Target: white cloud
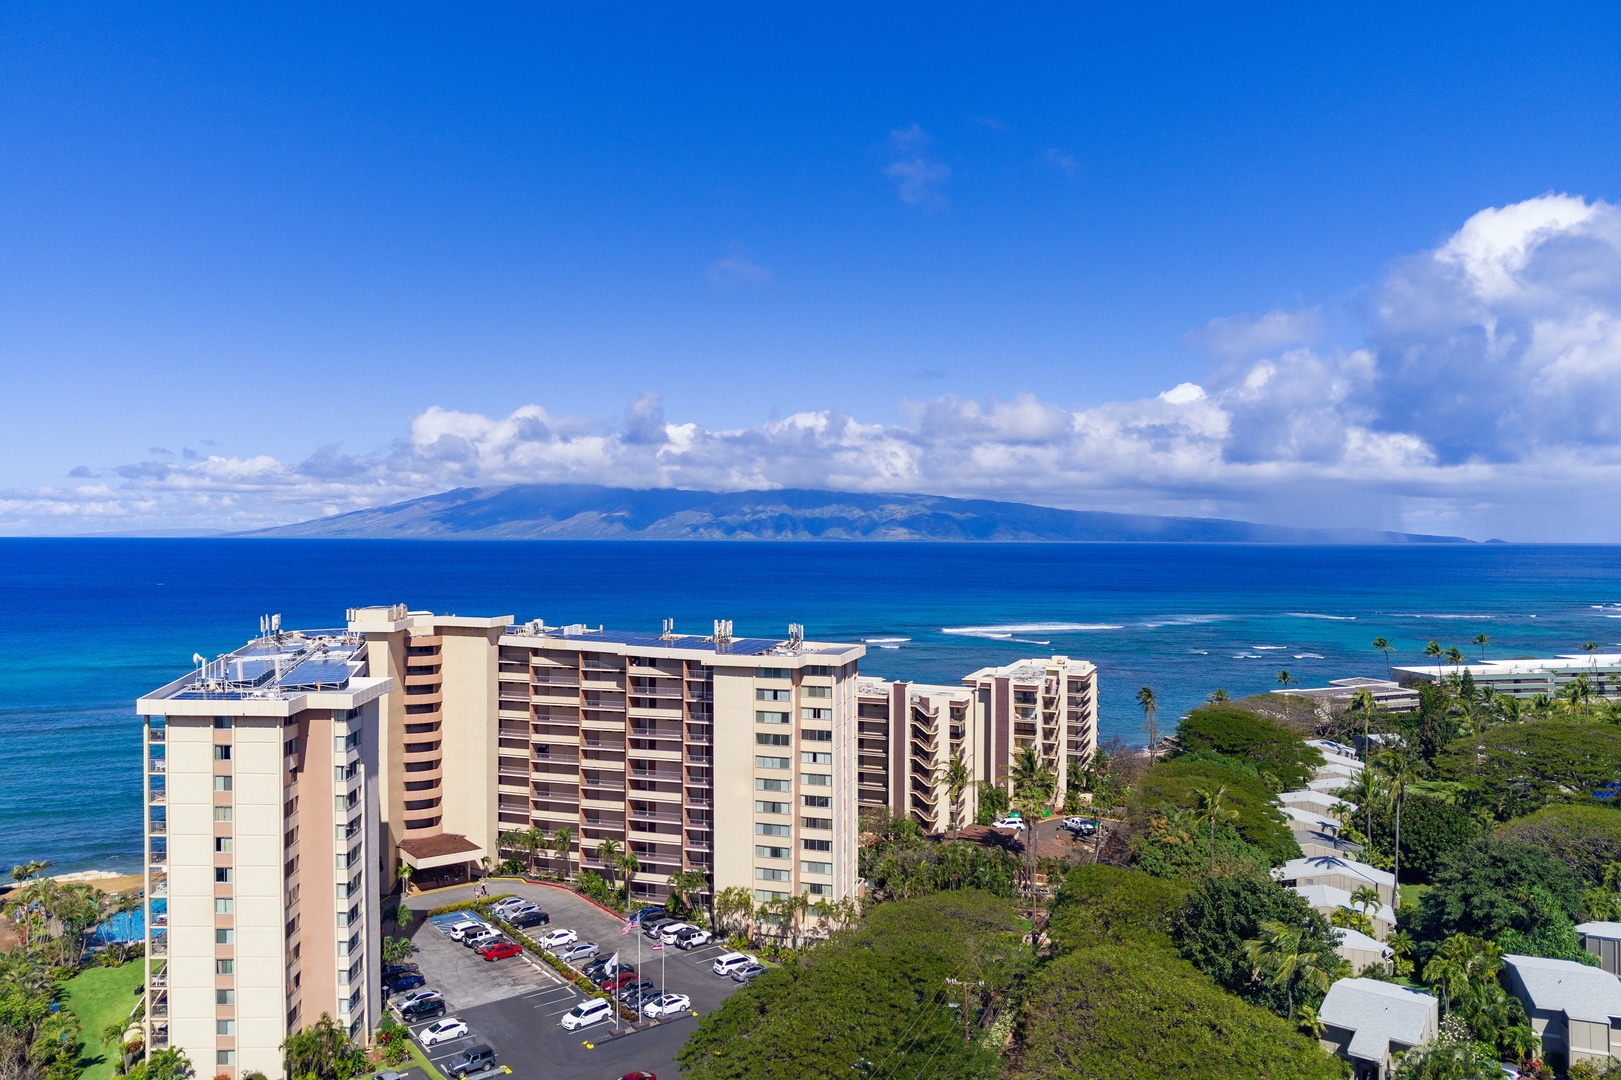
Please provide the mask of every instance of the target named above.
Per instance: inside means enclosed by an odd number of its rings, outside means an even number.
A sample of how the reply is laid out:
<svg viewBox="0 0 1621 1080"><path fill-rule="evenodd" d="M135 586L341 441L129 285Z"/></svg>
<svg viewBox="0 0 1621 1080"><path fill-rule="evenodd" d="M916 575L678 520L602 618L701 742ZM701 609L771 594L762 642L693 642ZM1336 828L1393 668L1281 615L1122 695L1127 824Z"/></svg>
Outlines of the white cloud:
<svg viewBox="0 0 1621 1080"><path fill-rule="evenodd" d="M735 248L730 254L711 263L706 271L706 279L711 286L717 289L729 289L745 286L761 286L771 283L772 277L770 270L754 261L745 249Z"/></svg>
<svg viewBox="0 0 1621 1080"><path fill-rule="evenodd" d="M979 401L945 395L901 404L899 423L869 423L835 410L815 410L729 430L668 416L657 393L642 393L616 422L561 416L533 403L500 417L429 407L395 445L368 455L320 447L304 461L170 453L118 468L78 470L71 486L0 492L0 531L81 532L160 527L246 528L369 506L458 486L558 482L727 490L785 487L917 492L1024 500L1059 506L1244 518L1305 525L1360 525L1523 539L1611 539L1621 517L1603 497L1621 478L1621 213L1607 203L1549 196L1478 214L1437 249L1399 262L1379 285L1375 331L1363 347L1343 349L1310 344L1320 332L1316 310L1214 319L1199 336L1226 359L1218 375L1138 400L1069 408L1025 394Z"/></svg>
<svg viewBox="0 0 1621 1080"><path fill-rule="evenodd" d="M890 131L890 142L893 149L906 156L884 167L883 174L895 184L898 197L909 205L929 210L945 209L949 201L937 188L951 176L951 168L921 153L933 141L920 125L915 122L906 127Z"/></svg>
<svg viewBox="0 0 1621 1080"><path fill-rule="evenodd" d="M1048 148L1043 153L1042 160L1047 164L1069 176L1073 177L1079 174L1081 165L1074 157L1055 148Z"/></svg>

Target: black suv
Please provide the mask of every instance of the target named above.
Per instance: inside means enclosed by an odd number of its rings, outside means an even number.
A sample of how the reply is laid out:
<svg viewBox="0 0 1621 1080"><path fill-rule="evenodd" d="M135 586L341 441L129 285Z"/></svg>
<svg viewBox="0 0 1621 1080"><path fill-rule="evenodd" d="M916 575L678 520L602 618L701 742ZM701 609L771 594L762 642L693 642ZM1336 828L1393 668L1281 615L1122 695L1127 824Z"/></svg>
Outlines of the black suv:
<svg viewBox="0 0 1621 1080"><path fill-rule="evenodd" d="M536 910L521 913L509 921L512 926L521 929L537 926L543 926L549 924L549 916L547 912Z"/></svg>
<svg viewBox="0 0 1621 1080"><path fill-rule="evenodd" d="M495 1052L488 1045L478 1045L470 1048L451 1061L445 1069L446 1074L455 1080L490 1071L496 1067Z"/></svg>

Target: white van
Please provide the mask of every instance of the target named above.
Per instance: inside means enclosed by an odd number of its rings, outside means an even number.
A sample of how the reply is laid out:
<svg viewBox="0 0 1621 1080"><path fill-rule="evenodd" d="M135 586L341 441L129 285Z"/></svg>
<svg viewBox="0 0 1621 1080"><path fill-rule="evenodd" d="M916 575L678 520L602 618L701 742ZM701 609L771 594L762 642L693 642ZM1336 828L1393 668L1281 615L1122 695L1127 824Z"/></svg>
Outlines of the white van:
<svg viewBox="0 0 1621 1080"><path fill-rule="evenodd" d="M727 952L716 958L711 968L715 975L728 976L734 971L740 968L757 962L755 957L737 952Z"/></svg>
<svg viewBox="0 0 1621 1080"><path fill-rule="evenodd" d="M470 933L477 933L494 929L481 920L471 918L455 922L444 928L446 935L451 939L459 942L464 940Z"/></svg>
<svg viewBox="0 0 1621 1080"><path fill-rule="evenodd" d="M601 998L593 998L582 1002L573 1009L563 1015L560 1022L566 1030L573 1031L611 1018L611 1004L609 1000Z"/></svg>

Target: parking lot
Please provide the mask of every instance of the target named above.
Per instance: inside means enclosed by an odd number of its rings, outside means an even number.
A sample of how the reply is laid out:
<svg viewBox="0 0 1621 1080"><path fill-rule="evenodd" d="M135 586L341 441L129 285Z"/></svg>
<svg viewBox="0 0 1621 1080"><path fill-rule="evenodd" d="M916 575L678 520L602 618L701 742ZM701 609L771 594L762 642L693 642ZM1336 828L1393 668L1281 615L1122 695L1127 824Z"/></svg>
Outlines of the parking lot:
<svg viewBox="0 0 1621 1080"><path fill-rule="evenodd" d="M494 1048L498 1063L523 1080L556 1077L601 1080L636 1070L654 1072L663 1080L678 1077L673 1058L696 1023L691 1012L668 1019L646 1030L632 1032L610 1021L570 1033L562 1028L559 1020L585 996L545 964L527 954L490 963L447 936L420 916L428 908L471 898L471 888L414 898L409 903L419 916L411 931L417 962L430 987L444 994L448 1015L467 1022L470 1035L424 1050L430 1061L441 1069L470 1045L485 1044ZM725 948L716 944L683 952L672 947L656 952L637 927L624 936L622 921L563 889L500 882L490 884L491 895L511 893L531 899L552 916L549 926L529 928L536 939L548 929L567 928L600 947L603 957L619 952L621 966L633 967L663 991L688 995L699 1014L718 1006L739 984L711 973L710 964ZM415 1034L433 1021L411 1024Z"/></svg>

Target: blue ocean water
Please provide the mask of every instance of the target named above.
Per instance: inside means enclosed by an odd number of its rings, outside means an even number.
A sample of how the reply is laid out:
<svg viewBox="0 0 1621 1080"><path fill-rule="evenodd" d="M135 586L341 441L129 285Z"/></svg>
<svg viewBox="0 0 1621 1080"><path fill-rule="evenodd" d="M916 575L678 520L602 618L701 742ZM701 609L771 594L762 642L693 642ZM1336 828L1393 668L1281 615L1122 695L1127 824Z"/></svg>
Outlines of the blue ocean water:
<svg viewBox="0 0 1621 1080"><path fill-rule="evenodd" d="M1100 668L1101 733L1141 741L1137 688L1151 684L1162 698L1162 726L1220 686L1236 697L1273 688L1285 667L1305 686L1344 676L1383 674L1386 663L1368 644L1380 634L1397 645L1396 662L1422 662L1421 648L1431 639L1478 654L1470 639L1488 632L1494 657L1574 651L1588 639L1621 648L1621 547L1478 546L1311 548L1171 545L292 541L6 539L0 550L0 871L27 858L48 858L61 870L137 867L140 847L139 738L133 703L138 695L188 671L194 651L211 656L247 641L263 613L282 612L288 626L338 626L347 606L399 602L431 610L654 630L669 616L681 632L708 633L714 618L732 619L739 636L785 636L788 622L801 622L811 638L868 641L864 671L892 677L953 682L977 666L1055 652L1091 659Z"/></svg>

